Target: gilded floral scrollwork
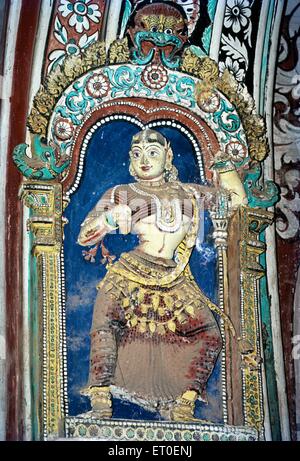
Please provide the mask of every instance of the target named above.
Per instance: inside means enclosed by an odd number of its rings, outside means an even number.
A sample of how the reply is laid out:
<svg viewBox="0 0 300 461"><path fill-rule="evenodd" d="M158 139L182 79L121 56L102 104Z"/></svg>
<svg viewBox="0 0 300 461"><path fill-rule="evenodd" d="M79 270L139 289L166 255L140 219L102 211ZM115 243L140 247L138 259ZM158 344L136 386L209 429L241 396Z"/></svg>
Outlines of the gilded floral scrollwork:
<svg viewBox="0 0 300 461"><path fill-rule="evenodd" d="M58 98L63 91L68 85L68 79L62 71L61 67L58 67L50 73L46 80L45 86L47 89L50 95L52 95L56 98Z"/></svg>
<svg viewBox="0 0 300 461"><path fill-rule="evenodd" d="M84 53L83 53L82 57L84 64L84 66L88 69L93 69L101 66L105 64L106 60L106 56L105 43L100 41L97 41L88 47Z"/></svg>
<svg viewBox="0 0 300 461"><path fill-rule="evenodd" d="M266 137L265 123L263 117L255 113L255 104L253 99L245 87L241 87L232 74L227 70L225 70L222 76L217 80L217 87L221 92L227 96L230 101L236 108L240 116L247 137L250 156L254 160L263 161L267 155L269 150L268 143Z"/></svg>
<svg viewBox="0 0 300 461"><path fill-rule="evenodd" d="M33 107L27 120L27 124L29 128L33 133L40 134L45 136L46 134L47 127L48 123L48 119L43 115L34 107Z"/></svg>
<svg viewBox="0 0 300 461"><path fill-rule="evenodd" d="M213 97L213 89L217 89L223 93L236 108L239 114L245 130L249 146L250 157L254 160L263 161L267 155L269 150L267 140L265 134L265 124L263 118L255 113L255 105L253 99L244 86L243 88L230 72L227 68L220 77L217 63L208 57L200 57L194 54L190 48L187 48L183 54L181 66L181 70L201 79L202 81L197 85L196 92L198 103L200 100L200 107L206 105L202 102Z"/></svg>
<svg viewBox="0 0 300 461"><path fill-rule="evenodd" d="M46 90L46 88L42 85L34 98L34 102L33 103L39 113L42 114L46 116L50 116L53 108L55 104L55 98L50 92Z"/></svg>
<svg viewBox="0 0 300 461"><path fill-rule="evenodd" d="M124 39L117 40L113 42L110 46L108 54L108 59L110 64L114 64L125 63L129 61L130 51L129 52L128 40L126 36Z"/></svg>
<svg viewBox="0 0 300 461"><path fill-rule="evenodd" d="M207 83L212 83L216 82L219 76L219 72L217 63L209 57L205 57L201 58L197 56L192 52L190 48L187 48L183 54L181 65L181 70L201 79L202 80Z"/></svg>
<svg viewBox="0 0 300 461"><path fill-rule="evenodd" d="M80 55L75 55L67 57L62 66L58 66L50 73L41 86L33 101L33 106L27 121L27 125L32 133L41 134L46 136L48 123L55 103L67 86L88 70L104 65L106 60L105 43L99 41L92 44Z"/></svg>

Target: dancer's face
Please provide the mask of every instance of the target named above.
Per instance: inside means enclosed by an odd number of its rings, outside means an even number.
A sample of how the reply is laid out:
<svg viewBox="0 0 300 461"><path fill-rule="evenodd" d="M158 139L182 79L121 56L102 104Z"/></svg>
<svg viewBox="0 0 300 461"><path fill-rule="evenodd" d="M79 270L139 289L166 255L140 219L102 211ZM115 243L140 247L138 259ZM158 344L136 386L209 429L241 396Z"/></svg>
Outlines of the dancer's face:
<svg viewBox="0 0 300 461"><path fill-rule="evenodd" d="M133 144L130 153L131 164L136 176L143 180L149 180L158 178L164 173L167 157L167 149L158 142L154 141L155 142L144 142Z"/></svg>

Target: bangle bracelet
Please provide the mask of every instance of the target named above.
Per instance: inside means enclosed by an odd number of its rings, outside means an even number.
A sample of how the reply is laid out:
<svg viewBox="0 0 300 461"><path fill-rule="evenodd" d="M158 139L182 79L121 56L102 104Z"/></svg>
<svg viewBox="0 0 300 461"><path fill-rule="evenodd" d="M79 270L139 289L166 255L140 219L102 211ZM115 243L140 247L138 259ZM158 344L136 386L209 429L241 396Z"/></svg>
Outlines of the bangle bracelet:
<svg viewBox="0 0 300 461"><path fill-rule="evenodd" d="M230 159L227 160L218 162L213 165L213 169L220 173L232 171L234 171L236 170L234 165L231 161Z"/></svg>
<svg viewBox="0 0 300 461"><path fill-rule="evenodd" d="M118 227L112 217L110 213L108 212L109 213L105 213L104 218L105 216L105 221L107 225L114 228L115 229L119 228Z"/></svg>
<svg viewBox="0 0 300 461"><path fill-rule="evenodd" d="M236 171L236 169L232 166L228 165L227 167L222 168L218 168L216 171L219 173L223 173L227 172Z"/></svg>
<svg viewBox="0 0 300 461"><path fill-rule="evenodd" d="M218 162L214 163L213 168L216 168L217 169L226 167L230 165L233 166L232 162L230 158L227 158L227 159L216 161Z"/></svg>

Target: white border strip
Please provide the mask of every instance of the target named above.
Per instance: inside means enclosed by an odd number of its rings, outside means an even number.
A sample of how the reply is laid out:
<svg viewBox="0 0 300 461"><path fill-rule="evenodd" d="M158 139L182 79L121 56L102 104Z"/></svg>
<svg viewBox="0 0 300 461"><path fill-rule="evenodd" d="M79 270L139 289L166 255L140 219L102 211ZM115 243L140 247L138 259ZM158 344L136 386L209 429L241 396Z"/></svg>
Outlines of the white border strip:
<svg viewBox="0 0 300 461"><path fill-rule="evenodd" d="M31 382L30 351L30 313L31 309L29 295L29 289L30 275L29 271L30 255L30 244L29 235L27 231L27 221L29 217L29 209L23 204L23 240L22 244L23 252L23 365L24 369L23 376L23 385L24 401L23 405L24 417L24 440L32 440ZM29 93L28 111L32 104L33 99L40 86L44 56L48 33L48 30L53 7L52 2L46 2L42 1L35 44L33 62L31 74L31 81ZM26 132L26 142L29 146L31 143L29 129Z"/></svg>
<svg viewBox="0 0 300 461"><path fill-rule="evenodd" d="M266 268L268 287L270 298L270 308L272 327L274 354L274 362L277 385L282 441L290 441L290 432L288 406L286 390L285 371L282 341L280 313L280 305L277 272L275 226L274 224L266 229L266 243L267 247L266 254ZM264 180L274 180L274 160L273 137L273 108L274 86L276 72L277 56L277 51L280 31L280 27L284 6L284 0L277 0L274 12L272 28L272 39L269 53L268 72L268 77L266 86L265 99L266 117L267 131L270 148L270 154L264 162Z"/></svg>
<svg viewBox="0 0 300 461"><path fill-rule="evenodd" d="M209 56L218 63L219 61L219 52L220 50L222 33L224 20L226 4L226 0L218 0L218 2L214 18L212 34L211 38Z"/></svg>
<svg viewBox="0 0 300 461"><path fill-rule="evenodd" d="M254 62L254 68L253 85L254 83L253 91L254 99L257 109L259 108L260 104L261 80L262 64L264 50L264 44L266 29L269 13L270 0L264 0L262 3L259 21L258 29L258 33L256 43L255 55Z"/></svg>
<svg viewBox="0 0 300 461"><path fill-rule="evenodd" d="M14 67L16 41L20 14L21 4L20 0L11 0L7 28L6 42L5 61L1 99L0 137L1 141L0 158L0 168L3 173L3 179L0 183L0 245L1 249L0 256L0 264L2 268L0 272L0 440L5 440L6 434L6 333L6 309L5 252L5 227L6 223L5 208L6 169L7 157L11 154L7 152L8 146L9 128L9 123L11 107L10 99L12 95L12 83Z"/></svg>
<svg viewBox="0 0 300 461"><path fill-rule="evenodd" d="M117 35L119 26L120 15L122 4L122 0L114 0L109 3L108 8L107 20L105 34L105 40L106 50L108 50L110 45L113 41L117 39Z"/></svg>

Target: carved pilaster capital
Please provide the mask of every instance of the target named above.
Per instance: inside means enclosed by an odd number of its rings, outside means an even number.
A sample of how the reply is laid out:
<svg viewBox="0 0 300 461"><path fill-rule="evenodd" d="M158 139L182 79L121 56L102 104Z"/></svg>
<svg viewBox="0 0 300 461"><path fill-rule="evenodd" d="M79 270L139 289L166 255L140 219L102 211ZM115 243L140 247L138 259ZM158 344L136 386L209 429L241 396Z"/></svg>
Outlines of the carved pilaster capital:
<svg viewBox="0 0 300 461"><path fill-rule="evenodd" d="M241 247L241 264L242 270L253 275L258 279L264 275L264 270L259 261L259 256L265 252L266 246L264 242L260 238L260 234L273 222L273 213L260 208L241 207L241 228L242 236L240 245Z"/></svg>
<svg viewBox="0 0 300 461"><path fill-rule="evenodd" d="M62 187L60 183L41 181L27 181L22 184L20 191L20 197L25 205L31 210L30 217L27 222L27 229L32 232L34 237L33 242L33 248L35 256L41 253L59 252L62 241L62 214L63 208L62 191Z"/></svg>
<svg viewBox="0 0 300 461"><path fill-rule="evenodd" d="M211 212L211 216L214 228L213 234L213 238L215 243L215 245L217 248L221 246L226 247L227 247L228 229L228 217L218 217L218 214L214 212Z"/></svg>

